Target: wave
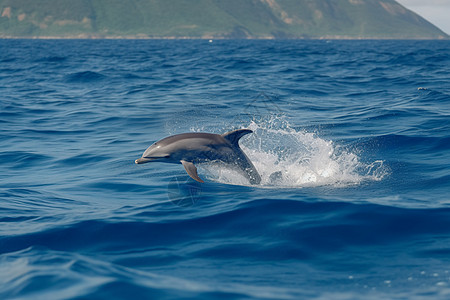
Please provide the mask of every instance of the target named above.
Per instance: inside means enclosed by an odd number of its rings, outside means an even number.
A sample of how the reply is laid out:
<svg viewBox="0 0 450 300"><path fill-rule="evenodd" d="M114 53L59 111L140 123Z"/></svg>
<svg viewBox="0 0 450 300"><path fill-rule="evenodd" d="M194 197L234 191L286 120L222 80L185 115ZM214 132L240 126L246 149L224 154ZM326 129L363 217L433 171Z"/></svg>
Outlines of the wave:
<svg viewBox="0 0 450 300"><path fill-rule="evenodd" d="M292 299L296 293L291 292L281 288L234 284L228 285L211 285L192 280L140 270L106 262L101 259L87 255L74 255L66 252L51 250L44 247L35 246L13 253L2 256L0 267L0 296L5 299L14 298L20 296L21 299L49 298L80 299L88 298L102 299L106 298L120 299L137 297L135 295L151 295L151 298L166 299L179 299L183 298L196 299L274 298L281 299Z"/></svg>
<svg viewBox="0 0 450 300"><path fill-rule="evenodd" d="M421 236L446 235L450 231L449 208L421 209L396 207L374 204L357 204L341 202L322 202L260 198L229 205L223 204L213 207L204 202L197 209L174 211L174 206L169 203L130 208L126 207L119 208L107 219L96 219L81 221L71 219L68 223L34 232L11 234L0 238L2 243L1 252L6 253L17 251L36 245L59 251L97 252L121 255L117 258L131 266L138 263L131 252L127 254L127 249L147 249L147 264L154 266L163 255L167 265L173 264L180 260L180 255L195 258L202 258L208 256L241 258L245 257L264 260L308 259L319 253L329 253L333 248L337 251L351 245L363 246L369 243L373 246L383 244L407 242ZM247 250L240 250L234 253L224 250L239 244L247 246ZM200 248L192 247L178 248L182 245L188 245L191 240L204 245ZM260 236L278 242L274 244L262 242ZM58 205L49 200L47 204L48 209ZM114 218L119 215L125 216L125 212L127 216L119 221ZM167 253L156 251L166 246ZM167 216L170 207L174 215ZM234 237L235 241L226 241L228 237ZM295 252L300 244L303 251ZM65 201L64 205L78 205ZM410 251L416 251L424 248L415 248ZM313 218L321 215L320 219Z"/></svg>
<svg viewBox="0 0 450 300"><path fill-rule="evenodd" d="M39 63L60 63L68 60L69 57L67 56L59 56L55 55L57 56L47 56L36 59L35 61Z"/></svg>
<svg viewBox="0 0 450 300"><path fill-rule="evenodd" d="M386 281L393 277L408 290L409 296L424 290L421 286L415 290L414 283L420 283L428 288L447 281L445 270L434 265L428 269L427 262L431 259L444 259L450 251L446 237L449 232L449 209L408 209L380 205L271 199L262 197L232 205L223 204L210 206L204 204L194 209L175 211L165 205L139 207L124 207L114 212L116 217L128 213L126 219L117 220L112 214L109 219L77 221L32 233L3 236L0 240L2 254L0 260L0 297L9 298L16 296L45 298L48 293L61 293L62 298L81 297L93 298L130 293L150 293L163 298L185 296L212 298L212 295L235 298L278 298L296 299L305 293L304 284L315 286L312 292L314 296L352 286L354 293L356 283L377 288L379 293L388 292ZM239 275L253 277L250 282L233 283L225 272L218 272L210 262L227 266L225 270L239 269ZM409 262L395 263L385 257L398 258L420 257L423 262L415 267L403 266ZM444 237L425 247L407 247L413 243L437 236ZM405 274L386 274L385 269L395 264L397 272L409 272ZM314 267L306 277L303 273L307 263ZM354 255L364 258L362 262L347 260ZM259 284L266 287L255 288L255 277L264 281ZM289 271L292 282L282 276ZM258 270L256 265L273 267ZM277 287L276 282L283 282L282 287ZM372 265L364 264L369 259ZM202 278L208 279L204 285ZM332 283L330 290L326 285Z"/></svg>
<svg viewBox="0 0 450 300"><path fill-rule="evenodd" d="M27 167L35 165L39 165L43 163L52 159L51 156L30 152L20 151L6 151L0 153L0 160L4 166L10 166L15 168L22 167Z"/></svg>
<svg viewBox="0 0 450 300"><path fill-rule="evenodd" d="M108 77L98 72L90 71L83 71L79 72L71 73L65 76L65 81L69 83L83 83L96 82L101 81L107 78Z"/></svg>

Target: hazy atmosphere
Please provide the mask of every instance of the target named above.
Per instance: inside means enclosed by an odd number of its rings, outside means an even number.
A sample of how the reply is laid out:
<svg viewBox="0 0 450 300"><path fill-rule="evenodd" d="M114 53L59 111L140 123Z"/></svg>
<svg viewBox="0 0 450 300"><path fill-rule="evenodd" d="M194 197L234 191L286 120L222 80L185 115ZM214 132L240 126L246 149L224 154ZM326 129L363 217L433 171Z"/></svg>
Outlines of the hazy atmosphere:
<svg viewBox="0 0 450 300"><path fill-rule="evenodd" d="M398 2L422 16L448 34L450 33L450 0L396 0Z"/></svg>

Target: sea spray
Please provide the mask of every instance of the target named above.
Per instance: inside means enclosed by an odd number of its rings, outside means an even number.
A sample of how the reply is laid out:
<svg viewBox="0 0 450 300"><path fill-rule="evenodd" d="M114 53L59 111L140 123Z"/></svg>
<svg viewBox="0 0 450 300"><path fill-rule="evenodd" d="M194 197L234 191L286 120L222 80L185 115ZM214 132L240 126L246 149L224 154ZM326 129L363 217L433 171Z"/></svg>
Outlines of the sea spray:
<svg viewBox="0 0 450 300"><path fill-rule="evenodd" d="M358 155L337 144L332 141L323 139L316 133L293 129L284 117L274 117L267 120L252 121L248 127L254 133L241 140L241 147L256 167L262 178L260 187L271 188L296 188L329 185L340 187L360 184L365 181L379 181L388 173L383 161L379 160L367 163L362 161ZM248 185L248 181L239 173L225 165L218 165L214 162L202 165L208 179L227 184Z"/></svg>

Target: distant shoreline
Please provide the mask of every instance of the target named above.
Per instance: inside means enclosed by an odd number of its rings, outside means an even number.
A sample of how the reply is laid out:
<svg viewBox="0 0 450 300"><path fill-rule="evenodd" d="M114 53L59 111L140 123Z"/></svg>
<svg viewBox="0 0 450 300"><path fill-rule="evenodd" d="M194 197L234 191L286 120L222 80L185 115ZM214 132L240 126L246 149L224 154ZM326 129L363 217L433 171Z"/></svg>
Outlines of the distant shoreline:
<svg viewBox="0 0 450 300"><path fill-rule="evenodd" d="M272 36L264 37L231 38L225 37L216 37L210 36L194 37L186 36L182 37L176 36L156 37L136 35L124 36L105 36L89 35L81 34L83 35L59 36L10 36L6 35L4 36L0 35L0 39L9 39L48 40L426 40L450 40L449 37L442 36L434 38L422 37L407 37L403 38L399 37L363 37L341 36L304 37L288 38L277 38Z"/></svg>
<svg viewBox="0 0 450 300"><path fill-rule="evenodd" d="M162 0L142 1L127 0L115 1L93 0L88 1L52 0L0 0L0 38L7 39L94 39L201 40L387 40L438 40L450 39L449 35L422 17L404 7L393 0L314 0L281 1L277 0L243 0L235 1L213 0L191 1Z"/></svg>

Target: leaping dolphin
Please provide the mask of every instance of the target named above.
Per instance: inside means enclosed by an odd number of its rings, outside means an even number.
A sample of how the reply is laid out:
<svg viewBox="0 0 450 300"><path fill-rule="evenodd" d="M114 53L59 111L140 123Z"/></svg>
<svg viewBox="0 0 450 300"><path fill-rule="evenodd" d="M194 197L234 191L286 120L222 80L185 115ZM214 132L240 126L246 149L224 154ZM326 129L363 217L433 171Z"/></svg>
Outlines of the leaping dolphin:
<svg viewBox="0 0 450 300"><path fill-rule="evenodd" d="M242 136L254 132L248 129L239 129L221 135L208 133L186 133L170 136L156 142L145 150L141 158L135 160L136 165L155 161L171 163L181 163L190 177L199 182L205 182L198 176L196 167L194 164L212 161L222 162L238 168L244 174L251 184L259 184L261 181L261 177L252 163L239 146L239 140Z"/></svg>

